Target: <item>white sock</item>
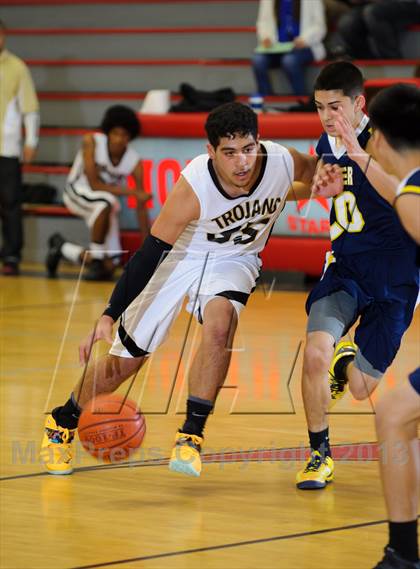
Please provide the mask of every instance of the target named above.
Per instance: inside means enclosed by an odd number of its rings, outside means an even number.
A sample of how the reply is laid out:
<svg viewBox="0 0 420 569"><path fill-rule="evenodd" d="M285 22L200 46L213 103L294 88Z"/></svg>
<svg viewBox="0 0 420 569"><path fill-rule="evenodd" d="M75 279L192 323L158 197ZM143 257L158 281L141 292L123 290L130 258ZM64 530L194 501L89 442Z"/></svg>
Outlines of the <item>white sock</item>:
<svg viewBox="0 0 420 569"><path fill-rule="evenodd" d="M81 246L69 242L65 242L61 248L61 252L63 256L66 260L71 262L75 264L79 264L81 260L81 255L84 250Z"/></svg>
<svg viewBox="0 0 420 569"><path fill-rule="evenodd" d="M105 244L101 244L93 242L91 242L89 248L89 249L92 259L96 259L103 260L105 256Z"/></svg>

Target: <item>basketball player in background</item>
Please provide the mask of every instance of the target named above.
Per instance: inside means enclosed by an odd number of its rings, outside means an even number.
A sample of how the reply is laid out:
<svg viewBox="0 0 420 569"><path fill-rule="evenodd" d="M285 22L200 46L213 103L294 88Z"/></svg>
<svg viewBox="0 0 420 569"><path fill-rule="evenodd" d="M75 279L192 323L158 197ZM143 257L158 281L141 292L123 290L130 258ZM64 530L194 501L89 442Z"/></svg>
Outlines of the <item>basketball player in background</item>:
<svg viewBox="0 0 420 569"><path fill-rule="evenodd" d="M334 186L336 195L330 215L330 229L332 248L321 280L311 292L307 300L308 324L302 376L302 390L311 450L311 454L304 468L297 473L296 484L299 489L323 489L334 477L334 467L329 440L328 411L343 395L348 384L353 396L358 400L365 400L373 392L398 351L402 337L411 322L418 293L419 273L414 256L415 245L405 232L393 207L374 190L392 191L399 182L396 178L386 173L372 157L371 127L364 111L363 78L359 68L348 62L337 62L324 67L315 82L315 102L325 132L319 140L316 151L323 164L318 170L314 186ZM339 341L358 320L354 342Z"/></svg>
<svg viewBox="0 0 420 569"><path fill-rule="evenodd" d="M142 168L140 156L128 143L139 135L140 129L138 118L133 110L125 106L117 105L107 110L101 124L100 131L84 135L81 149L77 154L66 183L63 198L65 204L70 211L85 220L90 232L90 245L87 251L81 246L67 241L58 232L49 237L49 249L46 261L46 265L49 277L55 277L60 260L64 259L74 264L87 263L88 271L82 276L86 280L109 280L112 276L115 265L120 256L121 250L118 216L120 209L119 197L133 195L137 198L137 207L140 229L144 241L149 232L149 219L145 204L151 197L143 191ZM132 175L136 185L134 191L126 188L126 177Z"/></svg>
<svg viewBox="0 0 420 569"><path fill-rule="evenodd" d="M259 142L257 116L249 107L235 102L220 106L209 114L205 127L208 137L207 154L198 155L185 167L164 205L141 249L132 257L115 287L108 305L94 330L80 346L80 359L84 363L88 360L92 343L102 339L113 345L108 354L89 366L85 378L76 385L69 400L47 417L43 448L47 470L55 475L71 473L71 443L82 407L96 394L113 392L131 375L137 373L147 357L162 344L181 309L185 296L189 297L188 309L202 325L202 338L190 370L186 420L178 433L169 466L171 470L199 477L201 470L200 454L205 424L228 372L232 346L239 316L255 286L260 272L261 262L259 256L284 205L293 178L310 185L314 174L317 159L269 141ZM292 194L291 199L309 197L306 185L301 195ZM112 340L112 326L120 319L117 335Z"/></svg>
<svg viewBox="0 0 420 569"><path fill-rule="evenodd" d="M420 569L418 542L418 506L420 482L420 452L417 431L420 418L420 367L409 375L408 380L401 383L393 390L385 394L376 405L376 426L381 457L380 464L381 475L388 515L389 539L384 558L374 569ZM373 135L375 153L381 166L386 170L395 174L401 182L398 187L389 191L385 188L377 189L382 197L394 207L406 231L417 245L416 255L417 267L420 263L420 135L418 126L420 122L420 90L414 86L399 84L383 90L373 99L369 109L371 120L375 130Z"/></svg>

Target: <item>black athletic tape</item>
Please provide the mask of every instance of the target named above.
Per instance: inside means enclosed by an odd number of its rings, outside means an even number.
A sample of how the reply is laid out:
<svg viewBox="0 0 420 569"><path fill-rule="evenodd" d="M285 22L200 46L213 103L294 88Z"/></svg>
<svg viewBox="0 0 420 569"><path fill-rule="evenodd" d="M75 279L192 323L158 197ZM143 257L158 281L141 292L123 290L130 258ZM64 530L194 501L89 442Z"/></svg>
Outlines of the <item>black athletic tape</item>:
<svg viewBox="0 0 420 569"><path fill-rule="evenodd" d="M141 292L145 288L159 264L165 259L168 253L172 249L171 245L149 234L142 246L131 258L125 267L123 273L114 288L108 305L103 314L112 317L115 322L129 305Z"/></svg>

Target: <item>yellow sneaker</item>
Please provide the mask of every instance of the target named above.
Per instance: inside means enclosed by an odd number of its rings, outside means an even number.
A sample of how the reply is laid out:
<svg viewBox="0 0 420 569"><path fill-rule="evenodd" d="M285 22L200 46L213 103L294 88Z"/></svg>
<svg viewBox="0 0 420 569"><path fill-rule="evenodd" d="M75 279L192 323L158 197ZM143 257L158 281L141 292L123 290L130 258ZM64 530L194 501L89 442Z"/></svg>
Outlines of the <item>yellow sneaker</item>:
<svg viewBox="0 0 420 569"><path fill-rule="evenodd" d="M329 408L331 409L344 395L347 389L348 379L337 374L335 368L336 364L344 357L354 357L356 355L357 347L353 342L342 341L336 344L332 361L329 370L329 379L331 395L331 402Z"/></svg>
<svg viewBox="0 0 420 569"><path fill-rule="evenodd" d="M334 462L332 458L328 456L323 458L318 451L312 451L312 452L305 466L305 468L298 472L296 476L296 484L298 489L321 489L325 487L327 483L332 482L334 475Z"/></svg>
<svg viewBox="0 0 420 569"><path fill-rule="evenodd" d="M175 439L175 445L172 451L171 458L169 464L169 469L173 471L178 472L197 477L200 476L201 470L201 460L200 456L201 446L204 439L200 436L178 432Z"/></svg>
<svg viewBox="0 0 420 569"><path fill-rule="evenodd" d="M74 471L71 464L72 458L72 452L71 445L76 429L68 429L59 426L51 414L47 416L45 424L45 432L41 446L40 457L48 472L55 475L65 475L70 474Z"/></svg>

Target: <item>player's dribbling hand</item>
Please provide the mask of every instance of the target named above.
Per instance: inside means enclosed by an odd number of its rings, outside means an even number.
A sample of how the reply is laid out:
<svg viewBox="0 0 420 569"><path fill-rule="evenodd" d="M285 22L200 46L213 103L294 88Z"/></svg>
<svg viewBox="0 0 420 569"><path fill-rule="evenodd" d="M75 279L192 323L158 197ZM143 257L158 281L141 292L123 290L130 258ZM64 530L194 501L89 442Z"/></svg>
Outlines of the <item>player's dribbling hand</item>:
<svg viewBox="0 0 420 569"><path fill-rule="evenodd" d="M335 164L323 164L318 170L314 177L311 189L312 197L322 197L327 198L334 197L343 191L343 179L341 170L339 166Z"/></svg>
<svg viewBox="0 0 420 569"><path fill-rule="evenodd" d="M114 322L110 316L102 315L98 321L96 326L93 331L89 333L87 337L83 340L79 346L79 360L81 365L85 365L89 359L93 344L100 340L105 340L110 346L113 342L112 330Z"/></svg>

